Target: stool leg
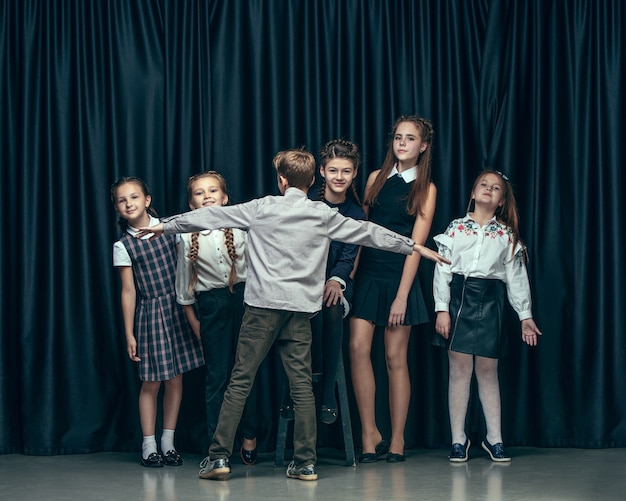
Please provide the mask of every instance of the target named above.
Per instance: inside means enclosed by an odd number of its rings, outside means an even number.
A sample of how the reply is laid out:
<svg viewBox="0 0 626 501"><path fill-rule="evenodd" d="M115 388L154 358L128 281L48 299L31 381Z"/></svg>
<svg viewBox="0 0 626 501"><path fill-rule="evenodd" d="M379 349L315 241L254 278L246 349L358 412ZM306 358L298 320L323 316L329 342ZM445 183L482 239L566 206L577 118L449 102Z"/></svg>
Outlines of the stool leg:
<svg viewBox="0 0 626 501"><path fill-rule="evenodd" d="M346 458L346 466L356 466L356 460L355 456L350 414L346 381L342 354L340 351L340 359L338 367L336 380L338 391L340 411Z"/></svg>
<svg viewBox="0 0 626 501"><path fill-rule="evenodd" d="M284 467L284 455L286 444L286 440L288 428L288 421L281 416L279 419L277 434L277 439L275 455L275 467Z"/></svg>
<svg viewBox="0 0 626 501"><path fill-rule="evenodd" d="M284 467L284 455L286 444L288 428L289 422L279 414L279 420L277 432L277 440L275 454L275 467ZM282 390L280 398L284 400L286 394L288 396L288 385L285 381L282 386ZM285 403L281 399L281 405Z"/></svg>

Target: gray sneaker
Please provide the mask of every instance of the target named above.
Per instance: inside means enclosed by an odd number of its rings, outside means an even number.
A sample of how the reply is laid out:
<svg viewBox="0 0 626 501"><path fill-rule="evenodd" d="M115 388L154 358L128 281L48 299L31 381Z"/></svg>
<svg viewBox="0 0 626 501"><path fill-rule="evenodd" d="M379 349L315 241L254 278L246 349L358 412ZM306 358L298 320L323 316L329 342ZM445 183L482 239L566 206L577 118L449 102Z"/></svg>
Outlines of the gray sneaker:
<svg viewBox="0 0 626 501"><path fill-rule="evenodd" d="M295 463L293 460L289 465L286 472L287 477L297 479L308 481L312 481L317 480L318 476L315 469L315 465L312 464L301 467L296 467Z"/></svg>
<svg viewBox="0 0 626 501"><path fill-rule="evenodd" d="M221 480L228 480L231 470L228 459L218 459L211 461L209 455L202 460L200 466L199 477L204 479Z"/></svg>

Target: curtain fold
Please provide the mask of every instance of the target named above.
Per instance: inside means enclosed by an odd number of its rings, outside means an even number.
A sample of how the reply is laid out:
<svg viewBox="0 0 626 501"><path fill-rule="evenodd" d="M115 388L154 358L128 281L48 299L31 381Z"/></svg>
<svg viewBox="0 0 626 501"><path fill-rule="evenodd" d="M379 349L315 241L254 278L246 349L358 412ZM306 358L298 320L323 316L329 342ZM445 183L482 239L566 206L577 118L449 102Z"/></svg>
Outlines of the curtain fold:
<svg viewBox="0 0 626 501"><path fill-rule="evenodd" d="M619 229L626 138L624 116L626 7L621 0L525 0L465 0L407 2L400 0L152 1L0 0L0 167L2 178L3 243L0 252L0 453L52 454L138 450L141 437L137 407L139 380L125 353L117 271L112 267L111 248L119 235L108 187L121 175L141 176L153 190L153 204L161 216L187 210L186 183L190 175L213 168L225 176L234 203L277 192L271 159L279 149L306 145L315 155L327 140L341 136L359 143L364 161L355 183L361 193L369 173L382 165L390 125L398 115L417 113L434 121L433 176L439 192L431 236L443 231L448 222L464 213L474 177L484 166L493 166L511 177L519 207L522 238L528 246L535 318L544 334L537 349L522 346L515 314L509 310L506 322L511 338L511 355L500 363L504 437L507 444L558 447L626 447L626 343L624 335L623 234ZM446 353L431 346L432 324L415 329L409 348L412 396L406 433L407 448L448 444ZM177 436L178 449L200 453L206 448L203 411L203 369L187 374ZM279 405L278 365L271 356L259 376L262 450L273 450ZM378 383L377 409L383 434L390 435L382 336L376 335L373 353ZM475 435L484 431L478 399L474 397L467 427ZM423 262L418 275L431 306L432 265ZM341 444L340 429L331 427L320 432L319 446ZM358 415L353 398L351 409L356 442L361 443Z"/></svg>

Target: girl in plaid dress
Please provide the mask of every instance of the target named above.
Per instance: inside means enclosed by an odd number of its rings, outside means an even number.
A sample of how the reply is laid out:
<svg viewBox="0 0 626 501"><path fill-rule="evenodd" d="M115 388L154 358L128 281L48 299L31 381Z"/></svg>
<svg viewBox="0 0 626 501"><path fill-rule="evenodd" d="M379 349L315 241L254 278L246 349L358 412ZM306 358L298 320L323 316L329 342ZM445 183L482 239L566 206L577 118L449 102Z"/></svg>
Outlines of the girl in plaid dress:
<svg viewBox="0 0 626 501"><path fill-rule="evenodd" d="M117 181L111 188L111 199L120 217L119 223L123 230L120 240L114 244L114 266L119 269L121 278L121 301L128 355L131 360L138 363L139 377L142 382L139 399L139 411L143 438L141 464L147 467L177 466L183 463L174 446L174 434L182 396L182 373L204 365L200 342L192 333L181 307L176 303L175 284L176 256L176 238L172 236L162 236L153 240L135 238L136 228L158 224L159 220L151 206L151 196L145 183L137 177L126 177ZM157 448L155 433L158 395L162 381L166 385L163 400L163 430L161 438L161 454Z"/></svg>

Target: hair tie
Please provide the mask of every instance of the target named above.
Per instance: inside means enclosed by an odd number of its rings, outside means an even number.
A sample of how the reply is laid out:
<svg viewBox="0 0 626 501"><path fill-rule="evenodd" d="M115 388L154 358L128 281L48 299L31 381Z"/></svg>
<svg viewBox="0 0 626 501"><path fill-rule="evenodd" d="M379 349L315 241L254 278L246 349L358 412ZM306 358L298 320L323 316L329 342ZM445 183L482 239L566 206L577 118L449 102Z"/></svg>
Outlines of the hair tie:
<svg viewBox="0 0 626 501"><path fill-rule="evenodd" d="M496 170L495 172L501 176L503 180L508 181L506 182L510 181L508 176L506 175L500 171Z"/></svg>

